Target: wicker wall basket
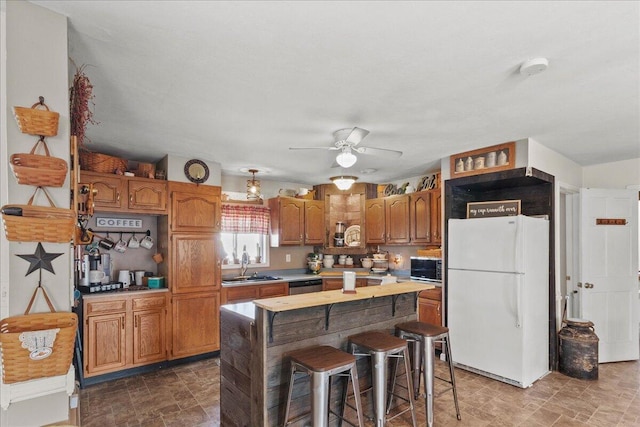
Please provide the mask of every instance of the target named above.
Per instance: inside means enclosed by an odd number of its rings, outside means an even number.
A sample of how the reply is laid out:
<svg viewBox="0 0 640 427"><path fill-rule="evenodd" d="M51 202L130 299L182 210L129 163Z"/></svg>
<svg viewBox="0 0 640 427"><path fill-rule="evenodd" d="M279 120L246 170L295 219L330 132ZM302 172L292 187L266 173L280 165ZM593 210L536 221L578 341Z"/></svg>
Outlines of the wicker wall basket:
<svg viewBox="0 0 640 427"><path fill-rule="evenodd" d="M70 209L57 208L44 188L38 186L26 205L6 205L2 207L2 216L6 237L10 241L33 242L67 243L71 241L74 235L75 221L74 212ZM33 201L39 189L43 191L49 201L50 207L34 206Z"/></svg>
<svg viewBox="0 0 640 427"><path fill-rule="evenodd" d="M121 158L99 153L90 152L86 150L79 150L79 157L81 169L90 171L110 174L117 170L119 170L123 172L127 170L127 160Z"/></svg>
<svg viewBox="0 0 640 427"><path fill-rule="evenodd" d="M44 138L40 138L29 153L16 153L11 156L10 163L13 172L19 184L37 186L60 187L64 184L68 169L67 164L65 160L50 156L50 154ZM45 155L34 154L40 142L44 148Z"/></svg>
<svg viewBox="0 0 640 427"><path fill-rule="evenodd" d="M68 372L72 359L78 321L76 313L63 312L41 313L9 317L0 321L0 352L2 360L2 366L3 382L7 384L45 377L64 375ZM49 348L45 347L28 349L28 340L20 339L21 333L51 330L58 329L53 346Z"/></svg>
<svg viewBox="0 0 640 427"><path fill-rule="evenodd" d="M59 117L59 113L49 111L48 106L44 102L44 98L40 96L40 102L33 104L31 108L21 107L14 106L14 114L19 127L22 133L44 136L53 136L57 135ZM37 109L38 106L44 107L46 110Z"/></svg>

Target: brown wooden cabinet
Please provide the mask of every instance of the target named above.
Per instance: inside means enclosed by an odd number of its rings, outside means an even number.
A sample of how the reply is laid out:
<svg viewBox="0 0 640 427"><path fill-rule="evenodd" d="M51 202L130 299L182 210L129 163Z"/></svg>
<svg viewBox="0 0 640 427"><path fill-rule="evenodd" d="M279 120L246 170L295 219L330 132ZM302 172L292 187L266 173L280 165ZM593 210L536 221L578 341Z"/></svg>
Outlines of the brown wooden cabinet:
<svg viewBox="0 0 640 427"><path fill-rule="evenodd" d="M173 294L172 299L172 328L171 339L172 343L170 359L176 359L219 350L220 346L219 319L220 292L193 292L182 294Z"/></svg>
<svg viewBox="0 0 640 427"><path fill-rule="evenodd" d="M219 236L215 234L201 233L172 233L170 237L170 276L169 286L173 294L204 291L218 291L221 285L220 274L221 267L217 249Z"/></svg>
<svg viewBox="0 0 640 427"><path fill-rule="evenodd" d="M229 287L222 287L221 297L222 295L222 305L230 303L244 302L262 298L268 298L280 296L285 296L289 294L289 289L288 282L284 282L280 283L276 283L260 285L248 285Z"/></svg>
<svg viewBox="0 0 640 427"><path fill-rule="evenodd" d="M432 236L431 203L431 193L428 191L423 191L410 194L409 196L410 206L410 221L411 243L420 244L432 244Z"/></svg>
<svg viewBox="0 0 640 427"><path fill-rule="evenodd" d="M343 285L343 281L342 277L338 277L334 278L322 278L323 286L322 291L335 290L342 289ZM367 278L356 278L356 287L367 287Z"/></svg>
<svg viewBox="0 0 640 427"><path fill-rule="evenodd" d="M325 237L324 226L324 202L317 200L304 200L305 212L305 223L304 227L305 231L304 240L304 245L323 245Z"/></svg>
<svg viewBox="0 0 640 427"><path fill-rule="evenodd" d="M370 199L365 201L366 244L405 244L410 243L410 230L409 213L410 209L409 198L407 195L400 195L382 198Z"/></svg>
<svg viewBox="0 0 640 427"><path fill-rule="evenodd" d="M132 177L86 171L80 171L80 184L92 184L95 191L94 202L96 211L111 212L125 212L155 214L167 214L167 181Z"/></svg>
<svg viewBox="0 0 640 427"><path fill-rule="evenodd" d="M438 325L442 325L442 288L436 288L423 291L419 294L418 305L418 319L422 322Z"/></svg>
<svg viewBox="0 0 640 427"><path fill-rule="evenodd" d="M133 319L134 323L133 328L134 332L133 339L133 363L137 365L165 360L167 358L166 343L166 297L163 295L136 298L132 298Z"/></svg>
<svg viewBox="0 0 640 427"><path fill-rule="evenodd" d="M170 328L167 332L168 347L170 348L170 360L219 350L219 313L221 278L220 239L219 233L221 220L221 188L217 186L197 185L189 183L169 182L169 196L171 209L168 216L159 220L158 250L165 254L165 262L159 265L159 272L169 278L168 285L171 294L172 312Z"/></svg>
<svg viewBox="0 0 640 427"><path fill-rule="evenodd" d="M430 225L432 235L430 244L439 245L442 243L442 196L441 189L435 189L433 190L429 190L430 196L430 207L431 205L430 213L431 227Z"/></svg>
<svg viewBox="0 0 640 427"><path fill-rule="evenodd" d="M272 247L291 245L320 245L324 243L324 205L323 201L299 199L287 197L277 197L268 200L270 210L271 222L271 237L270 241Z"/></svg>
<svg viewBox="0 0 640 427"><path fill-rule="evenodd" d="M190 184L175 183L171 182L169 185L169 189L171 196L171 213L170 230L173 232L205 232L212 233L220 231L221 219L221 212L220 187L213 187L197 186Z"/></svg>
<svg viewBox="0 0 640 427"><path fill-rule="evenodd" d="M92 296L84 298L83 303L84 320L83 334L84 376L89 377L162 361L167 359L166 338L167 292L151 292L147 294L140 293Z"/></svg>

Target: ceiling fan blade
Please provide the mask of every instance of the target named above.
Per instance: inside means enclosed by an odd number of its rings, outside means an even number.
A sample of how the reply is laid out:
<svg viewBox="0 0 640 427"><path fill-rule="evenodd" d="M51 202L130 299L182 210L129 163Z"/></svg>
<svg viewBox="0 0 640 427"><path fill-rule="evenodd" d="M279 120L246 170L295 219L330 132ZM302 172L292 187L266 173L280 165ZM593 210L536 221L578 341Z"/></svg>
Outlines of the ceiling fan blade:
<svg viewBox="0 0 640 427"><path fill-rule="evenodd" d="M350 134L349 134L345 140L345 142L351 145L356 145L361 142L361 140L369 134L369 131L361 128L355 127L354 127Z"/></svg>
<svg viewBox="0 0 640 427"><path fill-rule="evenodd" d="M383 156L400 157L403 153L402 151L386 149L375 148L367 147L353 147L352 149L357 152L361 154L366 154L370 155Z"/></svg>
<svg viewBox="0 0 640 427"><path fill-rule="evenodd" d="M341 148L342 147L337 147L333 146L335 147L289 147L290 150L314 150L318 149L335 151L336 150L340 150Z"/></svg>

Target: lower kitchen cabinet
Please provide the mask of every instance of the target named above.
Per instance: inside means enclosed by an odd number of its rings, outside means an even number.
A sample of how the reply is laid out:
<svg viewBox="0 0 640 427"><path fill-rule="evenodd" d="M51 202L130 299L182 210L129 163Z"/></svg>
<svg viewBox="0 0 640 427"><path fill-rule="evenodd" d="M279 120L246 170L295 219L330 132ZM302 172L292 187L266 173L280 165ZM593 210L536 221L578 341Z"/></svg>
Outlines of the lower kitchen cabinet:
<svg viewBox="0 0 640 427"><path fill-rule="evenodd" d="M172 315L171 351L170 360L220 350L219 318L220 290L211 292L198 292L172 295Z"/></svg>
<svg viewBox="0 0 640 427"><path fill-rule="evenodd" d="M146 295L139 294L117 295L104 295L85 297L83 301L83 339L84 377L90 377L161 361L167 359L166 342L166 322L167 292L153 292Z"/></svg>
<svg viewBox="0 0 640 427"><path fill-rule="evenodd" d="M235 303L249 301L256 299L267 298L282 296L287 296L289 293L288 281L282 283L277 283L261 285L248 285L229 287L223 287L221 292L222 304Z"/></svg>
<svg viewBox="0 0 640 427"><path fill-rule="evenodd" d="M419 321L437 325L442 325L442 288L435 288L423 291L419 294L418 305L418 317Z"/></svg>
<svg viewBox="0 0 640 427"><path fill-rule="evenodd" d="M337 278L322 278L323 284L322 291L335 290L342 289L343 285L343 281L342 277ZM367 278L356 278L356 287L363 287L367 286Z"/></svg>

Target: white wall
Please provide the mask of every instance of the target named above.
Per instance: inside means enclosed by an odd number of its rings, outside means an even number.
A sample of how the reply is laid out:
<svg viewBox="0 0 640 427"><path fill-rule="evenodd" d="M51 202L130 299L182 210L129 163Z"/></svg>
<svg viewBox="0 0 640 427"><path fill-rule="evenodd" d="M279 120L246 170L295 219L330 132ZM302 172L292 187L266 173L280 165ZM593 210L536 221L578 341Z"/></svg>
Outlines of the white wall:
<svg viewBox="0 0 640 427"><path fill-rule="evenodd" d="M631 188L637 188L640 184L640 157L638 158L583 167L583 187L590 188L610 188L614 189Z"/></svg>
<svg viewBox="0 0 640 427"><path fill-rule="evenodd" d="M51 155L69 161L69 130L67 24L65 17L24 1L3 1L2 8L6 14L6 23L2 25L1 36L6 46L6 58L3 57L1 74L6 80L2 86L3 99L7 103L2 105L2 131L0 135L2 203L26 203L34 187L18 185L7 165L10 154L29 151L36 141L37 137L21 133L13 116L12 106L32 106L42 95L51 110L60 113L58 136L46 138ZM25 277L29 263L17 257L16 254L34 254L37 243L7 242L3 232L0 247L2 271L2 316L22 314L38 281L38 271ZM68 397L64 392L47 396L12 404L7 411L0 410L0 424L13 427L43 425L68 419ZM55 275L43 270L42 283L58 311L70 311L72 288L72 252L69 244L43 243L46 252L64 254L52 262ZM58 207L69 207L69 177L62 188L51 189L50 194ZM49 311L40 296L32 312ZM43 200L39 199L37 204L42 204Z"/></svg>

